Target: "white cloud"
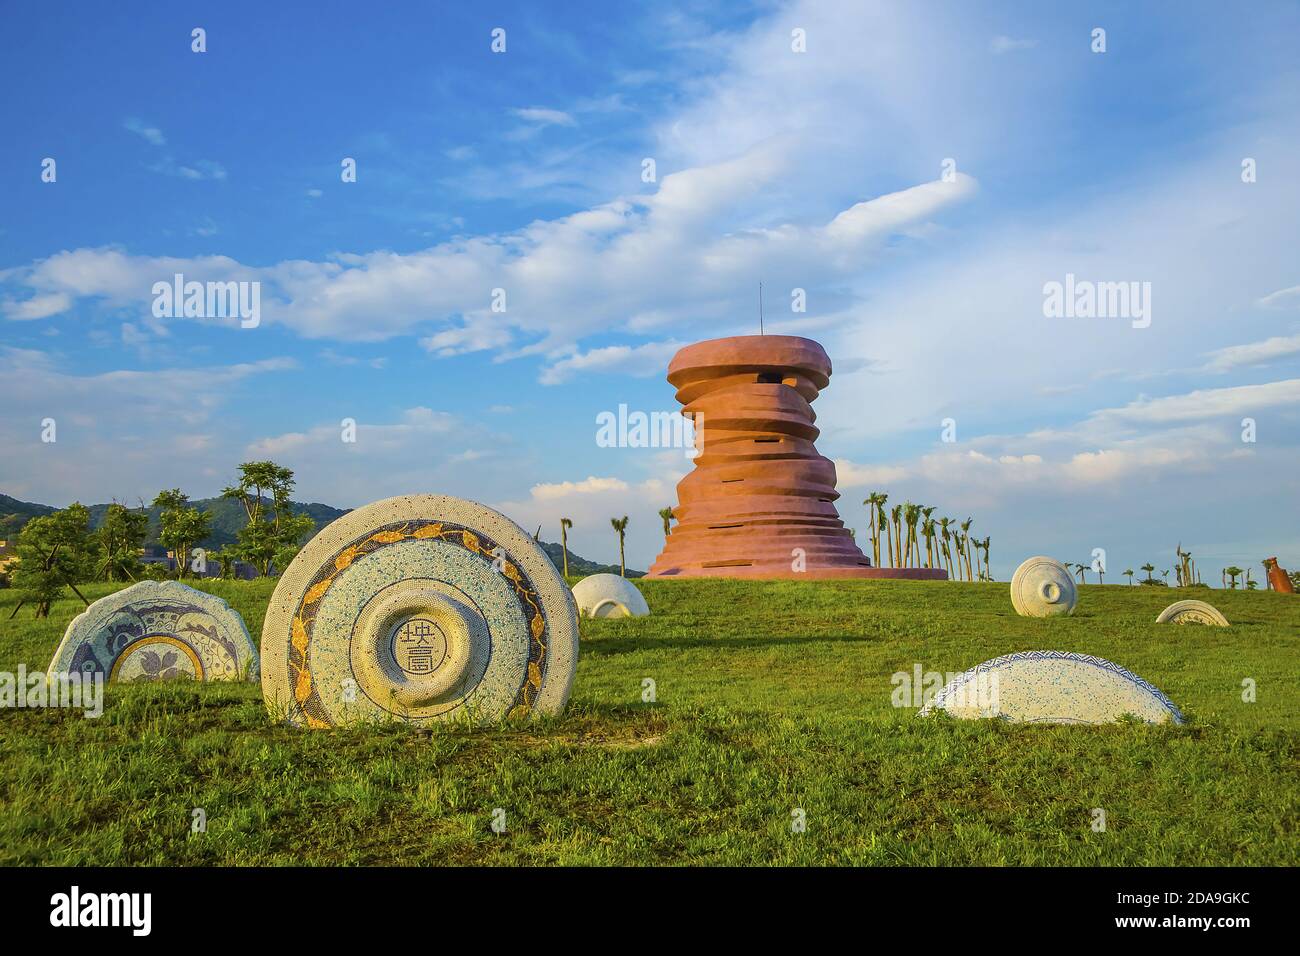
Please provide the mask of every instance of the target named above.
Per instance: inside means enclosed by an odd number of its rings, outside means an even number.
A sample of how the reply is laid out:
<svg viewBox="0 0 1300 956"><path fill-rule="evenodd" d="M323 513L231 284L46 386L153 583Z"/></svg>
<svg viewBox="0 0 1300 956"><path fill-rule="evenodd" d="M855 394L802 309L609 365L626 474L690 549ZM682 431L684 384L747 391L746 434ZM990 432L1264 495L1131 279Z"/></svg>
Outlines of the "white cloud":
<svg viewBox="0 0 1300 956"><path fill-rule="evenodd" d="M1155 398L1141 398L1122 407L1102 410L1095 413L1095 419L1116 419L1124 421L1158 425L1218 418L1232 418L1243 413L1282 406L1300 404L1300 378L1260 384L1198 390L1186 394Z"/></svg>
<svg viewBox="0 0 1300 956"><path fill-rule="evenodd" d="M1204 370L1216 372L1225 372L1241 367L1255 366L1278 360L1300 355L1300 334L1288 336L1276 336L1262 341L1227 347L1208 353L1209 360Z"/></svg>
<svg viewBox="0 0 1300 956"><path fill-rule="evenodd" d="M675 324L732 321L736 294L760 274L793 284L832 283L857 275L884 242L974 193L974 180L961 174L955 182L930 182L856 203L820 226L793 224L728 231L720 224L787 167L786 150L767 145L732 161L666 175L654 195L621 199L558 220L535 222L515 233L450 241L417 253L339 254L323 262L288 261L264 268L248 267L223 256L183 259L130 256L112 247L62 252L0 276L10 284L36 291L107 299L113 305L147 304L152 284L180 272L197 281L244 279L263 282L263 324L284 324L306 337L376 342L437 322L454 323L422 339L424 347L442 356L483 349L503 349L517 337L539 338L517 354L555 352L593 333ZM507 311L492 311L494 288L506 291Z"/></svg>
<svg viewBox="0 0 1300 956"><path fill-rule="evenodd" d="M150 126L139 119L132 117L125 120L123 124L124 128L140 136L152 145L159 146L165 145L166 141L164 134L158 128Z"/></svg>
<svg viewBox="0 0 1300 956"><path fill-rule="evenodd" d="M1300 307L1300 285L1278 290L1259 299L1256 304L1263 308L1274 309L1291 309Z"/></svg>
<svg viewBox="0 0 1300 956"><path fill-rule="evenodd" d="M543 370L538 382L545 385L560 384L583 372L616 373L638 377L664 374L670 359L685 343L674 340L648 343L636 346L610 346L577 353L554 362Z"/></svg>
<svg viewBox="0 0 1300 956"><path fill-rule="evenodd" d="M1017 39L1004 35L997 35L990 41L990 52L996 55L1000 55L1019 50L1031 49L1037 46L1037 40L1031 39Z"/></svg>
<svg viewBox="0 0 1300 956"><path fill-rule="evenodd" d="M42 319L65 312L71 307L72 299L67 293L59 292L46 294L37 294L26 300L7 302L3 304L3 312L7 318L18 320L31 320Z"/></svg>
<svg viewBox="0 0 1300 956"><path fill-rule="evenodd" d="M511 113L516 117L530 123L542 126L554 125L576 127L576 121L572 115L563 111L538 107L512 109Z"/></svg>

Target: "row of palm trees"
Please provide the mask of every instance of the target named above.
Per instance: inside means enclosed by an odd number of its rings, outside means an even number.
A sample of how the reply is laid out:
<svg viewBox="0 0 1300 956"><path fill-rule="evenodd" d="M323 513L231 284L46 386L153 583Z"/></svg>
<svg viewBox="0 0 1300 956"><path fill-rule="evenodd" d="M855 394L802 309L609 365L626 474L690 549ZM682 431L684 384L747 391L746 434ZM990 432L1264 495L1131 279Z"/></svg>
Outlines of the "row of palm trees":
<svg viewBox="0 0 1300 956"><path fill-rule="evenodd" d="M887 510L888 493L872 492L863 502L869 511L873 562L877 567L918 568L934 568L942 565L950 577L968 581L992 580L989 562L990 537L976 538L969 533L974 520L969 517L962 523L948 517L934 518L935 506L921 506L908 501ZM924 565L921 552L921 541L925 546ZM881 545L882 535L885 542L884 554Z"/></svg>
<svg viewBox="0 0 1300 956"><path fill-rule="evenodd" d="M989 560L990 536L980 539L970 536L971 517L960 523L950 518L933 518L936 507L916 505L909 501L886 512L887 494L873 492L863 503L870 508L873 562L876 567L883 567L881 541L883 535L890 567L945 567L950 579L992 581ZM618 537L621 575L626 577L625 554L625 537L630 517L625 515L620 518L610 518L610 524ZM570 518L560 518L564 576L568 577L567 531L574 526ZM671 532L673 509L668 507L658 510L666 538ZM921 541L925 544L924 565L921 552Z"/></svg>

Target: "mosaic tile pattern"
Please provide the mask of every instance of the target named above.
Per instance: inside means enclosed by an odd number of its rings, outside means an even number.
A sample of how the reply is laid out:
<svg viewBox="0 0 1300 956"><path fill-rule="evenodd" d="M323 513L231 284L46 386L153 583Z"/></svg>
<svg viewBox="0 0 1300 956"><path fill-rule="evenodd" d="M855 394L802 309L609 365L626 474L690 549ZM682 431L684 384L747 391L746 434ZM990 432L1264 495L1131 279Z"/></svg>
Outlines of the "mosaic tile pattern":
<svg viewBox="0 0 1300 956"><path fill-rule="evenodd" d="M960 719L999 718L1013 722L1083 724L1109 724L1129 713L1149 723L1184 722L1180 711L1166 695L1143 679L1108 660L1090 655L1056 651L1034 651L1011 654L986 661L953 679L920 712L924 716L939 708Z"/></svg>
<svg viewBox="0 0 1300 956"><path fill-rule="evenodd" d="M586 577L573 587L573 593L581 616L596 618L634 616L644 616L650 613L648 605L640 591L633 583L620 576L609 573L602 573Z"/></svg>
<svg viewBox="0 0 1300 956"><path fill-rule="evenodd" d="M317 727L398 719L415 723L458 718L472 720L559 712L567 701L577 660L576 604L557 570L532 538L501 514L476 503L446 496L421 495L386 499L349 513L320 531L287 568L272 598L263 629L263 693L270 710L295 724Z"/></svg>
<svg viewBox="0 0 1300 956"><path fill-rule="evenodd" d="M108 682L135 682L180 679L205 680L258 680L258 653L240 615L223 600L177 581L143 581L96 601L71 622L50 664L48 673L79 672L86 674L102 673Z"/></svg>
<svg viewBox="0 0 1300 956"><path fill-rule="evenodd" d="M1182 600L1168 606L1157 616L1156 623L1196 624L1225 627L1229 626L1229 622L1223 614L1210 604L1196 600Z"/></svg>

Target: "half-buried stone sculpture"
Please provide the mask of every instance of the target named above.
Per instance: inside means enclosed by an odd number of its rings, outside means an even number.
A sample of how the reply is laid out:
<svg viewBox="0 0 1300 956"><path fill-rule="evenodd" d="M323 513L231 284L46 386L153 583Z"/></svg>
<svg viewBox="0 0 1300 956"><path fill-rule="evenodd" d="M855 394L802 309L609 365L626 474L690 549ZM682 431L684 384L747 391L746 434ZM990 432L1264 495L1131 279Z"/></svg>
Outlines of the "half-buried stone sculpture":
<svg viewBox="0 0 1300 956"><path fill-rule="evenodd" d="M569 697L577 661L578 637L575 600L551 561L532 537L504 516L480 504L448 496L418 495L381 500L345 515L321 530L287 567L271 599L262 634L263 694L269 710L296 725L320 728L347 723L403 720L418 725L448 719L482 720L559 713Z"/></svg>
<svg viewBox="0 0 1300 956"><path fill-rule="evenodd" d="M608 573L589 575L574 586L573 593L581 615L589 618L632 617L649 615L650 610L644 597L635 585L621 576Z"/></svg>
<svg viewBox="0 0 1300 956"><path fill-rule="evenodd" d="M693 470L677 486L679 504L672 510L678 522L646 577L681 578L709 576L800 579L897 577L944 580L946 572L937 568L873 568L836 512L835 465L817 452L814 441L820 434L811 405L831 377L831 362L819 343L794 336L761 335L724 338L695 343L680 350L669 363L668 378L685 413L695 421L698 453Z"/></svg>
<svg viewBox="0 0 1300 956"><path fill-rule="evenodd" d="M1182 600L1168 606L1157 616L1156 623L1197 624L1213 626L1228 627L1229 623L1225 616L1213 606L1205 602L1197 600Z"/></svg>
<svg viewBox="0 0 1300 956"><path fill-rule="evenodd" d="M50 665L49 673L101 674L110 682L134 682L182 679L205 681L258 679L258 653L240 615L222 599L175 581L143 581L96 601L70 623Z"/></svg>
<svg viewBox="0 0 1300 956"><path fill-rule="evenodd" d="M1015 571L1011 580L1010 591L1013 607L1020 616L1048 617L1072 614L1077 601L1077 589L1068 569L1060 562L1045 556L1035 556L1024 561Z"/></svg>
<svg viewBox="0 0 1300 956"><path fill-rule="evenodd" d="M1149 723L1183 723L1183 716L1173 702L1154 686L1116 664L1099 657L1060 651L1028 651L1000 657L981 663L950 681L921 711L922 717L941 709L959 719L997 718L1013 722L1081 724L1112 723L1129 714Z"/></svg>

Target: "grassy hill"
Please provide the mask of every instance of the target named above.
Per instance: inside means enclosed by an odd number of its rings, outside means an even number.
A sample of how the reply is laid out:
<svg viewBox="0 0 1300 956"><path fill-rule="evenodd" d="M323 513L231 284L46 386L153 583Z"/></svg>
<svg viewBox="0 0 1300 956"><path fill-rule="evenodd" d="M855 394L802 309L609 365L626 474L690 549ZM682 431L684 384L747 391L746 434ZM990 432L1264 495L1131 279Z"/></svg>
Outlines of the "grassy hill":
<svg viewBox="0 0 1300 956"><path fill-rule="evenodd" d="M581 622L582 654L566 714L526 725L446 726L423 738L401 725L311 732L271 724L256 685L112 686L98 720L69 711L0 710L0 864L437 864L1295 865L1300 862L1300 708L1300 598L1268 592L1213 592L1232 628L1154 625L1158 610L1186 594L1162 588L1083 585L1075 617L1053 621L1020 618L1011 611L1006 585L892 581L770 582L638 581L654 613L649 618ZM1189 718L1186 727L1021 725L922 719L891 706L891 674L912 669L959 671L997 655L1034 648L1089 652L1119 663L1164 690ZM0 591L0 670L44 667L80 602L59 601L48 621L8 617L15 597ZM257 636L273 581L202 583L231 601ZM191 811L206 810L207 833L191 833ZM496 807L507 810L506 834L489 829ZM1092 831L1093 808L1106 809L1107 831ZM806 814L806 832L791 832L795 809ZM1255 703L1241 699L1247 678L1258 688ZM647 678L655 682L655 701L642 699ZM93 584L91 600L112 589Z"/></svg>

